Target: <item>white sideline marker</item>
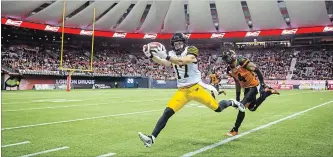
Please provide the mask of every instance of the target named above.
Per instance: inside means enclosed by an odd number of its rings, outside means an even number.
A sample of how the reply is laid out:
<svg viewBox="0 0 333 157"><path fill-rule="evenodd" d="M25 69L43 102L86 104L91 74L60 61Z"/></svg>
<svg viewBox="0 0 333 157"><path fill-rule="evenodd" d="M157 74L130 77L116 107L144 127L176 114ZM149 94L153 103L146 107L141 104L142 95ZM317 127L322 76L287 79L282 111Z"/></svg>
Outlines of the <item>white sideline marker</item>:
<svg viewBox="0 0 333 157"><path fill-rule="evenodd" d="M57 151L62 150L70 148L66 146L63 147L57 148L43 151L34 153L21 156L19 157L27 157L36 156L37 155L44 154Z"/></svg>
<svg viewBox="0 0 333 157"><path fill-rule="evenodd" d="M106 154L98 156L96 157L107 157L112 156L117 154L115 153L110 153Z"/></svg>
<svg viewBox="0 0 333 157"><path fill-rule="evenodd" d="M37 110L52 109L63 108L76 107L93 106L103 105L107 105L111 103L112 103L114 102L109 102L107 103L103 103L91 104L75 105L56 106L41 107L33 108L18 109L14 110L1 110L4 112L13 112L24 111ZM117 104L119 104L123 103L136 102L147 102L156 101L169 100L167 99L153 99L151 100L135 101L122 101Z"/></svg>
<svg viewBox="0 0 333 157"><path fill-rule="evenodd" d="M266 124L250 130L242 133L236 136L235 136L225 139L213 144L207 146L191 152L185 154L180 157L190 157L197 154L201 153L219 146L227 143L234 140L246 135L260 130L266 128L270 126L281 122L297 116L301 114L305 113L314 109L324 106L333 102L333 100L330 101L322 104L321 104L305 110L303 111L298 112L288 116L272 122Z"/></svg>
<svg viewBox="0 0 333 157"><path fill-rule="evenodd" d="M13 146L27 144L31 142L29 141L26 141L22 142L11 144L1 146L1 148L4 148Z"/></svg>
<svg viewBox="0 0 333 157"><path fill-rule="evenodd" d="M66 123L80 121L86 120L99 119L103 118L114 117L130 115L146 113L161 111L165 110L163 109L159 109L157 110L150 110L146 111L134 112L119 114L114 114L102 116L93 117L85 118L76 119L70 120L60 121L44 123L28 125L19 126L13 127L3 128L0 130L11 130L16 129L27 128L39 126L42 126L56 124Z"/></svg>

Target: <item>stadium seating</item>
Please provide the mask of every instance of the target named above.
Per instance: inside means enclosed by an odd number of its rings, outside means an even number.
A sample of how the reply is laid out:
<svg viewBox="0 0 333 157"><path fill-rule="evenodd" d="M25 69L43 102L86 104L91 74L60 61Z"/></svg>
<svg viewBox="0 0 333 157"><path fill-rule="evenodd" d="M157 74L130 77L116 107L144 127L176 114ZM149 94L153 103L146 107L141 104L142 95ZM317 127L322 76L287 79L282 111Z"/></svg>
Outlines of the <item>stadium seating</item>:
<svg viewBox="0 0 333 157"><path fill-rule="evenodd" d="M274 48L270 49L241 50L237 53L246 57L257 64L263 72L266 79L286 79L287 73L293 73L293 79L328 79L333 78L332 73L332 61L331 50L296 49L288 48ZM127 75L134 76L151 76L155 79L175 79L173 74L168 72L173 70L157 64L142 56L140 51L134 54L124 49L118 48L113 48L112 50L108 49L100 50L95 52L93 67L94 75L121 76ZM31 46L24 44L14 45L2 46L2 66L13 71L24 73L49 74L55 74L60 75L59 70L59 50L53 51L53 47L42 47ZM226 66L218 56L218 51L213 49L202 49L199 58L199 68L203 74L203 78L208 79L211 70L215 69L217 73L224 77L226 73ZM88 69L90 65L90 53L88 49L78 48L71 48L64 51L63 63L63 67L79 69ZM292 58L297 58L296 70L289 71Z"/></svg>
<svg viewBox="0 0 333 157"><path fill-rule="evenodd" d="M7 71L27 74L50 75L67 75L67 72L60 70L60 34L14 27L3 26L5 39L1 47L2 53L2 69ZM291 79L333 79L333 64L332 49L304 48L263 48L262 46L237 50L238 55L242 55L248 58L257 64L264 74L265 79L288 79L287 76ZM105 76L150 76L155 79L160 79L171 80L176 79L174 74L172 73L173 69L159 65L144 57L141 51L143 44L137 43L133 43L124 48L117 44L112 44L96 39L95 49L93 59L93 73L88 72L82 73L86 75ZM65 44L63 56L63 67L74 69L90 69L90 40L88 36L87 40L75 40ZM226 66L219 57L219 51L206 44L195 45L200 49L199 59L199 69L202 73L203 79L209 79L209 74L213 69L223 78L227 78L226 73ZM291 65L293 59L296 63ZM81 75L78 72L73 75Z"/></svg>
<svg viewBox="0 0 333 157"><path fill-rule="evenodd" d="M310 49L301 49L297 51L296 50L295 57L297 58L296 69L293 73L293 79L303 80L320 79L320 80L331 79L333 78L333 62L332 49L316 49L312 48Z"/></svg>

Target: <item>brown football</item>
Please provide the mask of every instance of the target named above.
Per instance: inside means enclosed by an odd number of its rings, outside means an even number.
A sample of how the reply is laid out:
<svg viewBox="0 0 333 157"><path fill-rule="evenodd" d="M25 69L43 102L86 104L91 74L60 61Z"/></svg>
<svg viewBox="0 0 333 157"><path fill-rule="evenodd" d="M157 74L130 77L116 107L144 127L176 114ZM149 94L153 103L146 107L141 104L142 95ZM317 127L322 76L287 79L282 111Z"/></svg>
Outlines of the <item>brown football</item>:
<svg viewBox="0 0 333 157"><path fill-rule="evenodd" d="M149 44L150 48L156 48L161 46L162 44L158 42L150 42Z"/></svg>

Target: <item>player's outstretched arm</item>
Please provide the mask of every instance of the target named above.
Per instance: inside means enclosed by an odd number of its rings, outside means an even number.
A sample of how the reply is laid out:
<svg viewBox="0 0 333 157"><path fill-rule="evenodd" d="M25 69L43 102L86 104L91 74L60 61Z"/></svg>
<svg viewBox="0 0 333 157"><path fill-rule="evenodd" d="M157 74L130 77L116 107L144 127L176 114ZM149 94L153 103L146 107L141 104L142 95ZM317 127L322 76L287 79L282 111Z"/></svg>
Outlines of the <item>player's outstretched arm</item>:
<svg viewBox="0 0 333 157"><path fill-rule="evenodd" d="M162 59L157 56L153 56L152 60L157 63L161 65L167 66L171 66L171 62L166 60L167 59Z"/></svg>
<svg viewBox="0 0 333 157"><path fill-rule="evenodd" d="M241 87L238 81L234 78L236 90L236 101L240 101Z"/></svg>
<svg viewBox="0 0 333 157"><path fill-rule="evenodd" d="M183 65L195 62L197 62L197 60L195 56L191 54L190 54L186 56L181 58L175 57L173 57L167 56L166 60L168 60L172 63L178 65Z"/></svg>
<svg viewBox="0 0 333 157"><path fill-rule="evenodd" d="M144 45L143 47L143 51L146 56L150 58L155 62L162 65L167 66L171 66L171 62L167 61L166 59L162 59L159 57L158 57L157 53L162 53L163 51L163 54L165 50L161 50L164 48L154 49L157 51L155 52L151 52L150 49L149 43L148 45Z"/></svg>

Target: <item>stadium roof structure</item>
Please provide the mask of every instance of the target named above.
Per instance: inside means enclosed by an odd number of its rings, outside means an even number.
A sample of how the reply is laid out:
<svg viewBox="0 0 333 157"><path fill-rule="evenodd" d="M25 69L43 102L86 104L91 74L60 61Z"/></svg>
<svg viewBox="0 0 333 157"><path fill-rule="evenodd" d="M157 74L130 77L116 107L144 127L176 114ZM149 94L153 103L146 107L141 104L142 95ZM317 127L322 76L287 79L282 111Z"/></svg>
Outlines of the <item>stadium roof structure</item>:
<svg viewBox="0 0 333 157"><path fill-rule="evenodd" d="M205 38L211 38L215 37L220 38L230 34L223 34L230 32L246 32L237 35L242 37L253 36L260 36L264 31L271 30L268 35L296 34L298 28L310 28L316 32L333 31L332 23L327 10L327 2L322 0L304 1L287 0L283 1L267 0L269 1L258 1L250 0L246 1L230 0L112 0L108 1L100 0L91 1L79 0L75 0L71 1L67 0L65 7L65 27L80 30L78 34L89 35L88 31L92 29L93 9L96 8L96 15L95 30L103 32L112 32L112 37L126 37L131 34L143 34L143 39L148 33L148 39L151 35L156 38L157 34L165 34L179 32L192 34L199 33L205 33L210 34ZM63 15L64 1L59 0L55 1L2 1L2 24L16 24L19 19L20 27L22 22L29 23L43 24L45 28L34 28L61 32L62 19ZM11 19L15 20L7 22Z"/></svg>

